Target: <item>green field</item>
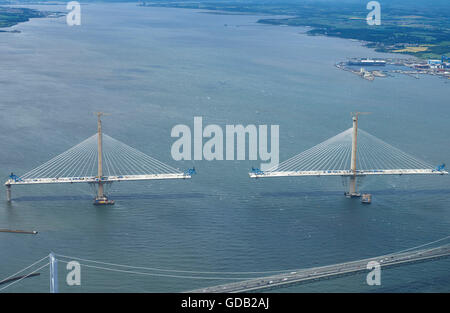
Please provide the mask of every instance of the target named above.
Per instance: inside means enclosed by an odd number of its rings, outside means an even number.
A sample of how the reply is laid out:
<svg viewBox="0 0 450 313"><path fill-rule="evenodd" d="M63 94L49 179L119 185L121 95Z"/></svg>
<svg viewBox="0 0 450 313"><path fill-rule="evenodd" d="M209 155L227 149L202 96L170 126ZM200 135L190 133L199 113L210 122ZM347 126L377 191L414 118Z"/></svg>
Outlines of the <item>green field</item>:
<svg viewBox="0 0 450 313"><path fill-rule="evenodd" d="M0 28L10 27L15 25L19 23L29 21L30 18L36 18L47 17L48 13L25 8L20 8L0 7Z"/></svg>
<svg viewBox="0 0 450 313"><path fill-rule="evenodd" d="M383 4L381 12L381 26L369 26L366 22L367 10L364 3L316 2L302 0L283 2L267 0L227 1L192 1L187 2L175 1L154 1L148 3L142 2L141 6L173 7L212 10L219 14L249 14L266 14L268 18L262 18L257 22L265 24L297 26L308 26L312 27L307 33L311 35L321 35L352 39L364 41L366 46L373 48L377 51L408 54L423 58L439 58L443 55L450 56L450 5L430 5L414 6L397 4L395 5ZM33 18L46 17L50 13L23 8L0 7L0 28L9 27ZM270 15L282 15L289 16L289 18L271 18Z"/></svg>

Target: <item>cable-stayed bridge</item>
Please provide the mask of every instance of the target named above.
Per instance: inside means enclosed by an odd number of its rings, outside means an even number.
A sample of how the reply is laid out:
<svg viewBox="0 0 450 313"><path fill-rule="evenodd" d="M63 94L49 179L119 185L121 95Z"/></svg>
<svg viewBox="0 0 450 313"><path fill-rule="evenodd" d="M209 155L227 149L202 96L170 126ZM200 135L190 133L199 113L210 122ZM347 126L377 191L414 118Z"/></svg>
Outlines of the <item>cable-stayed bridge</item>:
<svg viewBox="0 0 450 313"><path fill-rule="evenodd" d="M434 166L404 152L397 148L358 128L358 116L363 113L357 112L353 114L353 127L348 129L329 139L297 155L264 172L258 169L253 169L249 175L253 178L281 177L292 176L341 176L350 178L350 187L346 195L350 197L361 196L357 191L356 180L358 176L375 175L422 175L449 174L445 169L445 164Z"/></svg>
<svg viewBox="0 0 450 313"><path fill-rule="evenodd" d="M183 172L159 161L103 133L100 116L104 113L98 113L98 132L82 142L34 169L20 176L12 174L5 184L7 189L7 200L11 202L11 185L51 184L62 183L90 183L97 187L95 204L113 204L114 202L106 197L104 190L104 186L113 182L170 179L184 179L191 178L191 174L196 173L193 169Z"/></svg>
<svg viewBox="0 0 450 313"><path fill-rule="evenodd" d="M36 168L15 179L11 177L7 182L12 185L34 184L71 183L95 183L101 180L105 182L157 179L178 178L187 178L188 175L149 156L103 133L103 174L101 178L98 175L97 163L98 157L97 143L99 134L95 134L84 141Z"/></svg>

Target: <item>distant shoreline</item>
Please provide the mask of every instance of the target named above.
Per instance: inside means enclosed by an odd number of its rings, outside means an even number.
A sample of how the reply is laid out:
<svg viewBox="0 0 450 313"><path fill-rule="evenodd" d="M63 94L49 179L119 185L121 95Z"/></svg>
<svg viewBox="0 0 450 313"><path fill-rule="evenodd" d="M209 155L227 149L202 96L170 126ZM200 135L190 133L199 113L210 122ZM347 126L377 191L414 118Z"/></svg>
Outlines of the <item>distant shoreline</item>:
<svg viewBox="0 0 450 313"><path fill-rule="evenodd" d="M142 2L137 6L148 7L183 8L187 9L210 10L212 14L245 14L279 16L287 16L283 18L278 17L258 19L257 23L273 25L278 25L312 27L306 33L313 36L318 35L348 39L358 40L365 46L379 52L413 56L423 59L440 59L443 54L450 58L450 18L443 18L441 9L430 7L419 15L414 8L404 7L392 7L386 6L383 10L382 24L378 26L369 26L366 22L367 11L365 6L357 5L313 4L305 4L300 2L296 4L260 4L252 2L238 6L231 2L212 3L199 1L198 3L186 3L165 1L148 3Z"/></svg>
<svg viewBox="0 0 450 313"><path fill-rule="evenodd" d="M5 30L5 28L9 28L17 25L23 23L30 21L30 19L35 18L40 18L59 17L65 14L60 12L40 11L35 9L25 8L13 7L6 5L0 5L0 33L20 33L20 31L15 29L9 30Z"/></svg>

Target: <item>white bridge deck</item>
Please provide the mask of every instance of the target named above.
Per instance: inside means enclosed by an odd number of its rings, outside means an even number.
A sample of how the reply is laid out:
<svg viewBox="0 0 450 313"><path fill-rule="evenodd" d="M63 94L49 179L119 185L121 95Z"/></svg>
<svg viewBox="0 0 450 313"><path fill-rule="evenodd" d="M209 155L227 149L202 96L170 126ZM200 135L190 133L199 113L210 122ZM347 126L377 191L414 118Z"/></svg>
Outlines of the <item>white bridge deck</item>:
<svg viewBox="0 0 450 313"><path fill-rule="evenodd" d="M330 170L308 171L275 171L254 173L254 172L248 174L252 178L280 177L297 176L355 176L378 175L431 175L429 174L441 175L448 174L448 171L443 170L427 169L387 169L385 170L358 170L354 173L353 171L349 170Z"/></svg>
<svg viewBox="0 0 450 313"><path fill-rule="evenodd" d="M191 178L191 175L183 173L174 173L172 174L162 174L140 175L132 175L110 176L103 176L100 180L97 176L85 177L69 177L47 178L29 178L23 179L19 178L16 180L10 179L6 181L5 185L14 185L37 184L42 184L65 183L97 183L101 182L105 183L109 182L132 181L149 180L172 179L187 179Z"/></svg>
<svg viewBox="0 0 450 313"><path fill-rule="evenodd" d="M108 201L103 188L105 184L123 181L136 181L178 179L189 179L195 172L194 168L183 172L178 169L166 164L103 133L101 120L102 112L96 112L97 118L97 133L25 174L17 176L13 172L5 183L7 201L11 202L11 185L26 185L72 183L88 183L96 186L96 196L94 204L113 204L113 201Z"/></svg>

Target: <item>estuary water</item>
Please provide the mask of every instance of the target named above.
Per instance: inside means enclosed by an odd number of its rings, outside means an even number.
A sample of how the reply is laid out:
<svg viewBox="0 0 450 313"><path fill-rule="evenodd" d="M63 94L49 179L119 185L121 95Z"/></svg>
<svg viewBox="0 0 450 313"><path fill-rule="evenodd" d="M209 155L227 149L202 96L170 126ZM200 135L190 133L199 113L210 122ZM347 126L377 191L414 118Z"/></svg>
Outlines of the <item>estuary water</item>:
<svg viewBox="0 0 450 313"><path fill-rule="evenodd" d="M256 276L248 274L220 274L224 272L270 271L327 265L395 252L448 236L450 232L449 176L366 178L359 187L373 194L373 202L369 207L343 197L344 187L340 178L290 178L250 180L247 173L252 166L259 167L259 161L173 161L170 150L175 139L170 136L173 125L184 124L193 127L194 116L202 116L204 124L280 125L280 161L285 160L351 127L350 111L373 112L360 118L360 128L407 152L432 164L450 163L450 86L447 81L434 77L416 78L398 75L369 82L353 74L336 69L334 64L349 57L390 57L364 47L358 42L334 38L306 36L306 28L283 27L257 24L257 15L219 15L197 10L139 7L134 4L91 4L82 6L82 26L68 27L64 17L33 20L13 27L22 33L0 33L0 175L5 181L10 173L23 174L96 133L95 110L111 113L102 120L105 133L170 165L183 170L195 166L198 173L191 180L124 183L113 184L110 194L117 204L109 207L92 206L92 191L85 185L61 185L13 186L13 202L7 205L4 192L0 192L0 228L38 230L38 235L0 234L0 280L52 252L98 261L179 271L214 272L217 279L192 278L207 274L157 271L142 275L82 266L81 286L67 286L65 263L59 265L59 290L64 292L179 292L230 281L222 278ZM367 286L365 274L282 289L289 292L450 292L449 259L385 270L381 286ZM4 290L8 292L49 292L48 271L45 267L40 276L24 280ZM29 6L37 9L66 11L64 6Z"/></svg>

